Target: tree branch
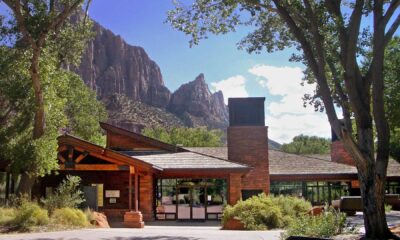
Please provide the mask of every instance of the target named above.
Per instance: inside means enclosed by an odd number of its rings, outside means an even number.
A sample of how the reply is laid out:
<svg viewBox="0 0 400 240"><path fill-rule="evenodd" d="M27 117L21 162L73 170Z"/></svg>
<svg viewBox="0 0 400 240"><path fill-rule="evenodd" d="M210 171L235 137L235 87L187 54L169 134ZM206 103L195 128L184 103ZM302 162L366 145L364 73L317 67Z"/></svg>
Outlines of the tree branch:
<svg viewBox="0 0 400 240"><path fill-rule="evenodd" d="M398 28L400 24L400 14L399 14L394 21L385 35L385 39L384 43L385 47L386 47L388 43L389 43L392 38L394 34Z"/></svg>
<svg viewBox="0 0 400 240"><path fill-rule="evenodd" d="M340 138L342 133L341 125L339 121L333 104L333 100L330 93L330 89L328 85L326 77L323 72L321 72L317 62L313 51L311 45L307 40L301 29L297 25L284 6L281 5L281 1L277 0L274 0L275 5L281 18L285 21L295 38L298 40L301 45L306 59L317 80L322 99L324 103L325 109L330 123Z"/></svg>
<svg viewBox="0 0 400 240"><path fill-rule="evenodd" d="M400 0L393 0L390 4L390 5L387 10L385 15L384 16L383 24L386 26L393 14L397 8L400 4Z"/></svg>
<svg viewBox="0 0 400 240"><path fill-rule="evenodd" d="M24 38L26 39L33 49L37 47L35 42L31 35L26 27L26 25L24 17L21 12L21 6L19 0L16 0L12 2L11 0L3 0L6 4L14 12L16 20L17 20L17 25Z"/></svg>

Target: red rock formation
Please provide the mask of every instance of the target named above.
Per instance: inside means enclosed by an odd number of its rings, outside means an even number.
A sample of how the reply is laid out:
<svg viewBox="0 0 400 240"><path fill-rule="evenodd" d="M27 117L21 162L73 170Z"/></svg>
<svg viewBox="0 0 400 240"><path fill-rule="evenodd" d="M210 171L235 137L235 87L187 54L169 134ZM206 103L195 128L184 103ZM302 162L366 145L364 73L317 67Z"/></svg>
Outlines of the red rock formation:
<svg viewBox="0 0 400 240"><path fill-rule="evenodd" d="M223 100L223 95L221 91L212 94L209 89L205 81L203 74L199 74L194 81L184 84L172 94L170 103L168 107L168 110L177 115L189 126L207 126L213 128L226 128L228 121L228 115L227 108Z"/></svg>

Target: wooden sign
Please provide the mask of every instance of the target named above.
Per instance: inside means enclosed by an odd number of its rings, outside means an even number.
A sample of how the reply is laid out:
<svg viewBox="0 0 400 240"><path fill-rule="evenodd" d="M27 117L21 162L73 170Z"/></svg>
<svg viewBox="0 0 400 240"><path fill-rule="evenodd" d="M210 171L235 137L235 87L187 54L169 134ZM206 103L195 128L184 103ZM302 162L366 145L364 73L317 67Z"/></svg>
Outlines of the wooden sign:
<svg viewBox="0 0 400 240"><path fill-rule="evenodd" d="M105 193L106 198L119 198L120 196L120 190L106 190Z"/></svg>

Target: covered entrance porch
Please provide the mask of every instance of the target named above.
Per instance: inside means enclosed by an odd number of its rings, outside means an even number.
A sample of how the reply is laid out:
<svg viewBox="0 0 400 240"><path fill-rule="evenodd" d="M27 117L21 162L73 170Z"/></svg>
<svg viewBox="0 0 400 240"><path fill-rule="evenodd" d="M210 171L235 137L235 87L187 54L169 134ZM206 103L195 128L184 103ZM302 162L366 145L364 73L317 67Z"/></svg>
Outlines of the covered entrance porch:
<svg viewBox="0 0 400 240"><path fill-rule="evenodd" d="M224 204L227 204L227 179L208 178L200 179L177 178L175 179L157 179L156 197L156 220L167 220L190 221L220 220L222 216L222 212Z"/></svg>
<svg viewBox="0 0 400 240"><path fill-rule="evenodd" d="M109 217L124 217L124 226L140 228L144 226L144 219L149 220L153 220L153 207L152 202L153 196L153 175L161 170L150 164L123 154L93 144L72 136L59 136L58 162L59 160L59 174L46 177L43 181L44 190L43 188L44 195L49 194L61 181L67 175L73 175L81 177L83 189L86 201L86 206L92 209L103 212Z"/></svg>

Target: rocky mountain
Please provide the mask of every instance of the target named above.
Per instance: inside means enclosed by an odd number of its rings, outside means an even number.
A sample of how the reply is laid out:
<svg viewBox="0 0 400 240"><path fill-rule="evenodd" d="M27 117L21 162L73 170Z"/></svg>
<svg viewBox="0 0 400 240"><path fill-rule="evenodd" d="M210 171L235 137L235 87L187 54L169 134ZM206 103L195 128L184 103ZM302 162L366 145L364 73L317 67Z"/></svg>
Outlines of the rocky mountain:
<svg viewBox="0 0 400 240"><path fill-rule="evenodd" d="M136 126L153 126L156 122L163 126L173 126L182 124L186 126L206 126L210 128L222 128L227 126L227 109L224 105L222 91L212 94L204 80L203 74L199 75L195 81L182 85L171 97L171 93L165 85L159 66L149 57L143 48L127 44L121 37L106 29L94 21L95 38L90 41L82 59L80 66L75 70L89 87L96 91L98 97L105 103L110 115L110 123L132 129ZM155 115L145 117L142 113L136 112L146 109L146 113ZM130 103L121 103L122 99ZM162 116L169 113L168 117ZM133 108L128 110L128 106Z"/></svg>
<svg viewBox="0 0 400 240"><path fill-rule="evenodd" d="M174 113L182 119L187 126L208 126L212 128L226 128L228 124L228 112L223 100L223 95L221 91L212 94L209 89L205 81L203 73L196 77L196 79L188 83L184 84L172 94L168 109L170 112Z"/></svg>
<svg viewBox="0 0 400 240"><path fill-rule="evenodd" d="M118 94L114 94L103 98L103 101L109 113L109 118L108 122L114 125L117 125L121 127L135 132L139 132L145 127L153 127L160 126L164 128L177 127L185 126L184 125L183 121L175 115L171 113L166 111L165 109L151 106L148 105L139 101L134 101L125 95Z"/></svg>
<svg viewBox="0 0 400 240"><path fill-rule="evenodd" d="M82 77L86 84L96 91L99 98L115 94L122 94L133 100L142 102L152 106L165 108L168 104L170 99L170 91L165 87L159 66L152 60L149 57L143 48L127 44L121 37L116 35L99 24L94 21L94 28L95 36L94 40L89 42L88 46L84 54L80 65L76 72Z"/></svg>

